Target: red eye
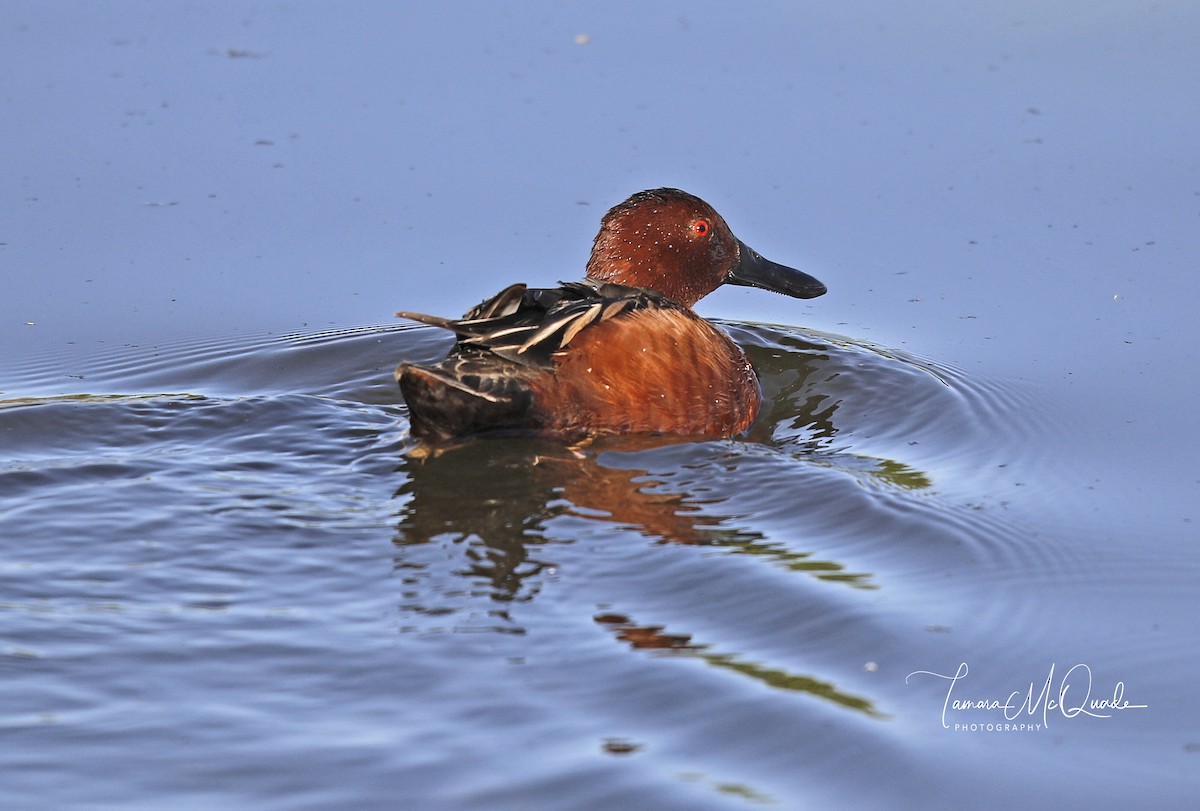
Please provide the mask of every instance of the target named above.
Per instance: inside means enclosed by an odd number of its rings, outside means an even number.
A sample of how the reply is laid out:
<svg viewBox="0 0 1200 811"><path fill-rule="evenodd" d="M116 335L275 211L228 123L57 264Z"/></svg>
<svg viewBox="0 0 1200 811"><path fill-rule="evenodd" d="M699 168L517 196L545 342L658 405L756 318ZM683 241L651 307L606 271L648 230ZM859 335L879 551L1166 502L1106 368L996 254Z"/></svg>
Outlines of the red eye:
<svg viewBox="0 0 1200 811"><path fill-rule="evenodd" d="M710 231L710 224L705 220L701 219L695 221L692 225L692 229L695 234L699 236L707 236Z"/></svg>

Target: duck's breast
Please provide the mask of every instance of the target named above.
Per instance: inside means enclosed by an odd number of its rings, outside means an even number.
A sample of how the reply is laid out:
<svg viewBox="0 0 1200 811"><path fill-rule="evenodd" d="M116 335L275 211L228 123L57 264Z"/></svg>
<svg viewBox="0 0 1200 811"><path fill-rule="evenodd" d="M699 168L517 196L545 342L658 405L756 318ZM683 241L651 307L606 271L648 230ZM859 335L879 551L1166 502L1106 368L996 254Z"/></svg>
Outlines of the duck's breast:
<svg viewBox="0 0 1200 811"><path fill-rule="evenodd" d="M534 408L541 412L544 423L564 432L609 433L639 432L728 436L744 431L755 418L761 399L757 378L744 354L723 331L687 310L651 307L637 310L589 327L554 357L554 373L532 380Z"/></svg>

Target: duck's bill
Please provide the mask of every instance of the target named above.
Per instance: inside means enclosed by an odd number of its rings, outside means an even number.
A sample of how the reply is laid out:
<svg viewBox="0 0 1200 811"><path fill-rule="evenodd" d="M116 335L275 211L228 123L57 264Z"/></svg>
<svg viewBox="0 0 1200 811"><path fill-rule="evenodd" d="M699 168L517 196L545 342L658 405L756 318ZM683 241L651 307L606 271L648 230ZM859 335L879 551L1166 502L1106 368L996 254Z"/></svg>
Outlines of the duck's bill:
<svg viewBox="0 0 1200 811"><path fill-rule="evenodd" d="M739 285L756 287L798 298L812 298L820 296L828 292L826 286L814 277L800 271L778 264L766 259L744 243L739 240L739 260L728 277L728 283Z"/></svg>

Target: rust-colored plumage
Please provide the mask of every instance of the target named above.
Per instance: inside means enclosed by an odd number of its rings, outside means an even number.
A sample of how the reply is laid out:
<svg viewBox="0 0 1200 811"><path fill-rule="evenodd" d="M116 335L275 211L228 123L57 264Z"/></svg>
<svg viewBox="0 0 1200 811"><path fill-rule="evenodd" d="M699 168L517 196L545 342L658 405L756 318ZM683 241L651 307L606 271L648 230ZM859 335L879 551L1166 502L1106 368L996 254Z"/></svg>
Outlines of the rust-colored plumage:
<svg viewBox="0 0 1200 811"><path fill-rule="evenodd" d="M663 306L639 310L622 319L605 322L583 332L575 344L556 360L554 374L539 376L530 382L535 402L554 404L546 417L568 433L664 433L730 436L748 428L759 408L760 396L756 377L744 354L722 331L689 310Z"/></svg>
<svg viewBox="0 0 1200 811"><path fill-rule="evenodd" d="M700 199L676 189L657 189L636 194L604 215L583 280L544 290L513 285L455 320L402 311L399 315L454 331L458 339L448 358L434 365L401 364L395 373L409 408L412 435L430 444L484 433L537 433L573 438L619 433L647 433L731 436L749 428L761 400L756 376L744 354L726 334L691 311L691 305L725 282L757 286L805 299L825 293L824 285L806 274L768 261L735 238L721 216Z"/></svg>

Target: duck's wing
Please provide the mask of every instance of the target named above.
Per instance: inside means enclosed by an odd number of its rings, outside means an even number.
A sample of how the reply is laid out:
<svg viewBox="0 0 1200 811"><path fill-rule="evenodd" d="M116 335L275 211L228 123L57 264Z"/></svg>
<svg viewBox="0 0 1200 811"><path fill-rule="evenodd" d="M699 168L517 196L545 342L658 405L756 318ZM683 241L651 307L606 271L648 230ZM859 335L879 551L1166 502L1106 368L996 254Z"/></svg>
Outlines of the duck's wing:
<svg viewBox="0 0 1200 811"><path fill-rule="evenodd" d="M522 284L512 285L469 311L461 319L449 319L406 311L398 312L398 316L450 330L457 334L460 351L478 349L524 365L550 366L552 356L566 347L580 332L588 327L636 310L652 307L684 309L659 293L641 288L585 280L580 282L563 283L558 288L528 288Z"/></svg>

